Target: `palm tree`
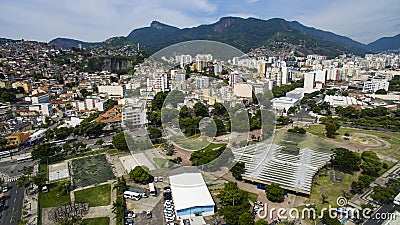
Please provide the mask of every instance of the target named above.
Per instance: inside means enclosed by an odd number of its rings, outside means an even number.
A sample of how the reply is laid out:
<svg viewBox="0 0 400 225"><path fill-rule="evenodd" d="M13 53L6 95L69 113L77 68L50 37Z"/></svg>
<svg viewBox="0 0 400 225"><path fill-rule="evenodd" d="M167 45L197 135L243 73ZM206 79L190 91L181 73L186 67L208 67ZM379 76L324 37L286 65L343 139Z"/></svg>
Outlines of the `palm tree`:
<svg viewBox="0 0 400 225"><path fill-rule="evenodd" d="M118 193L122 193L125 189L126 191L127 186L126 185L126 181L124 177L122 176L120 177L118 177L116 182L113 187L113 190L116 189Z"/></svg>
<svg viewBox="0 0 400 225"><path fill-rule="evenodd" d="M121 217L123 214L125 208L122 198L117 198L115 202L114 201L112 207L112 211L115 215L116 213L116 217Z"/></svg>
<svg viewBox="0 0 400 225"><path fill-rule="evenodd" d="M16 183L18 187L24 187L25 189L26 194L27 194L27 190L31 183L31 181L29 177L25 175L20 176L17 180Z"/></svg>

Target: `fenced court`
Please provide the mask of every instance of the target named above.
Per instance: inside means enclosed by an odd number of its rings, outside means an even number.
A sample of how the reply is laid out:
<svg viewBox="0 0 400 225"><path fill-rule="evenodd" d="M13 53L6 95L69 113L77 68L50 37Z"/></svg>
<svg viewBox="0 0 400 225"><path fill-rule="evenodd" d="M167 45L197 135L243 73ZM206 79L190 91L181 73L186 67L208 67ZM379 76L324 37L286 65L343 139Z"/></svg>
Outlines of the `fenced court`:
<svg viewBox="0 0 400 225"><path fill-rule="evenodd" d="M102 183L115 178L115 177L112 171L109 163L106 158L104 154L87 157L76 159L72 161L72 168L73 184L79 187L85 187L90 185Z"/></svg>

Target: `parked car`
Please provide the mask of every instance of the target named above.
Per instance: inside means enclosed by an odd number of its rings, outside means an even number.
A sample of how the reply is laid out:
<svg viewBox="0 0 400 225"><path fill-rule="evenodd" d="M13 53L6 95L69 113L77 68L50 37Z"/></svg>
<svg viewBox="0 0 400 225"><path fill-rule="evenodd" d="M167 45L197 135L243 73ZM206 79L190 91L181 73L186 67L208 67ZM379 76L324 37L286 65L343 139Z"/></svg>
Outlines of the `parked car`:
<svg viewBox="0 0 400 225"><path fill-rule="evenodd" d="M127 211L126 216L126 218L131 219L135 218L136 216L136 214L132 211Z"/></svg>
<svg viewBox="0 0 400 225"><path fill-rule="evenodd" d="M152 212L149 210L147 210L146 213L146 217L147 219L151 219L152 217Z"/></svg>

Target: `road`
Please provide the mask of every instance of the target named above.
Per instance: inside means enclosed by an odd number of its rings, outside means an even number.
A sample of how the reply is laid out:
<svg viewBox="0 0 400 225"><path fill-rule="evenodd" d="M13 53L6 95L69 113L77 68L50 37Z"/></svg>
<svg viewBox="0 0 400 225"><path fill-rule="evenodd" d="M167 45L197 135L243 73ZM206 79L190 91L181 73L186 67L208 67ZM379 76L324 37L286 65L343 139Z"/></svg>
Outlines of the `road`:
<svg viewBox="0 0 400 225"><path fill-rule="evenodd" d="M9 191L5 193L5 196L7 196L7 201L6 199L5 205L3 209L1 209L0 217L0 224L17 225L19 220L21 219L22 211L24 196L24 189L23 187L19 187L14 183L16 182L10 182L9 185Z"/></svg>
<svg viewBox="0 0 400 225"><path fill-rule="evenodd" d="M7 161L5 162L0 162L0 174L5 175L6 175L10 178L15 178L21 175L23 174L20 172L24 166L33 166L35 162L34 161L26 162L19 162L21 163Z"/></svg>
<svg viewBox="0 0 400 225"><path fill-rule="evenodd" d="M395 211L400 211L400 206L398 206L392 203L389 203L384 205L375 213L374 213L372 217L363 224L364 225L380 225L389 217L390 217L389 213L393 213Z"/></svg>

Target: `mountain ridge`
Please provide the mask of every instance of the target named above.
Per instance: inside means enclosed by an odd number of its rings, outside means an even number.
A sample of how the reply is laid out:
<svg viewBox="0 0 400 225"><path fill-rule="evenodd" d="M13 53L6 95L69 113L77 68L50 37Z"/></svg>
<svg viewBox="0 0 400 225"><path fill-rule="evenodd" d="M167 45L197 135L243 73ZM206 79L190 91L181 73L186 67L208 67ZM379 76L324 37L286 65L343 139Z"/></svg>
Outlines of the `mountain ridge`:
<svg viewBox="0 0 400 225"><path fill-rule="evenodd" d="M392 43L391 39L379 39L367 45L356 41L348 37L331 32L312 27L306 26L297 21L290 21L280 18L274 18L266 20L256 18L226 17L222 17L216 22L209 24L205 24L189 28L180 28L157 21L152 21L150 26L134 29L125 37L135 43L140 43L141 48L145 49L152 53L173 44L186 41L195 40L208 40L219 41L233 46L245 52L248 52L263 45L269 48L287 48L287 46L295 47L295 51L305 51L302 53L308 53L313 52L317 54L322 54L332 57L345 53L350 53L358 55L362 55L373 52L388 50L397 46ZM82 42L78 40L57 38L49 42L62 47L76 46L80 43L82 47L100 44L103 42ZM385 42L384 47L375 47L383 44L380 42ZM280 45L276 43L284 43Z"/></svg>

